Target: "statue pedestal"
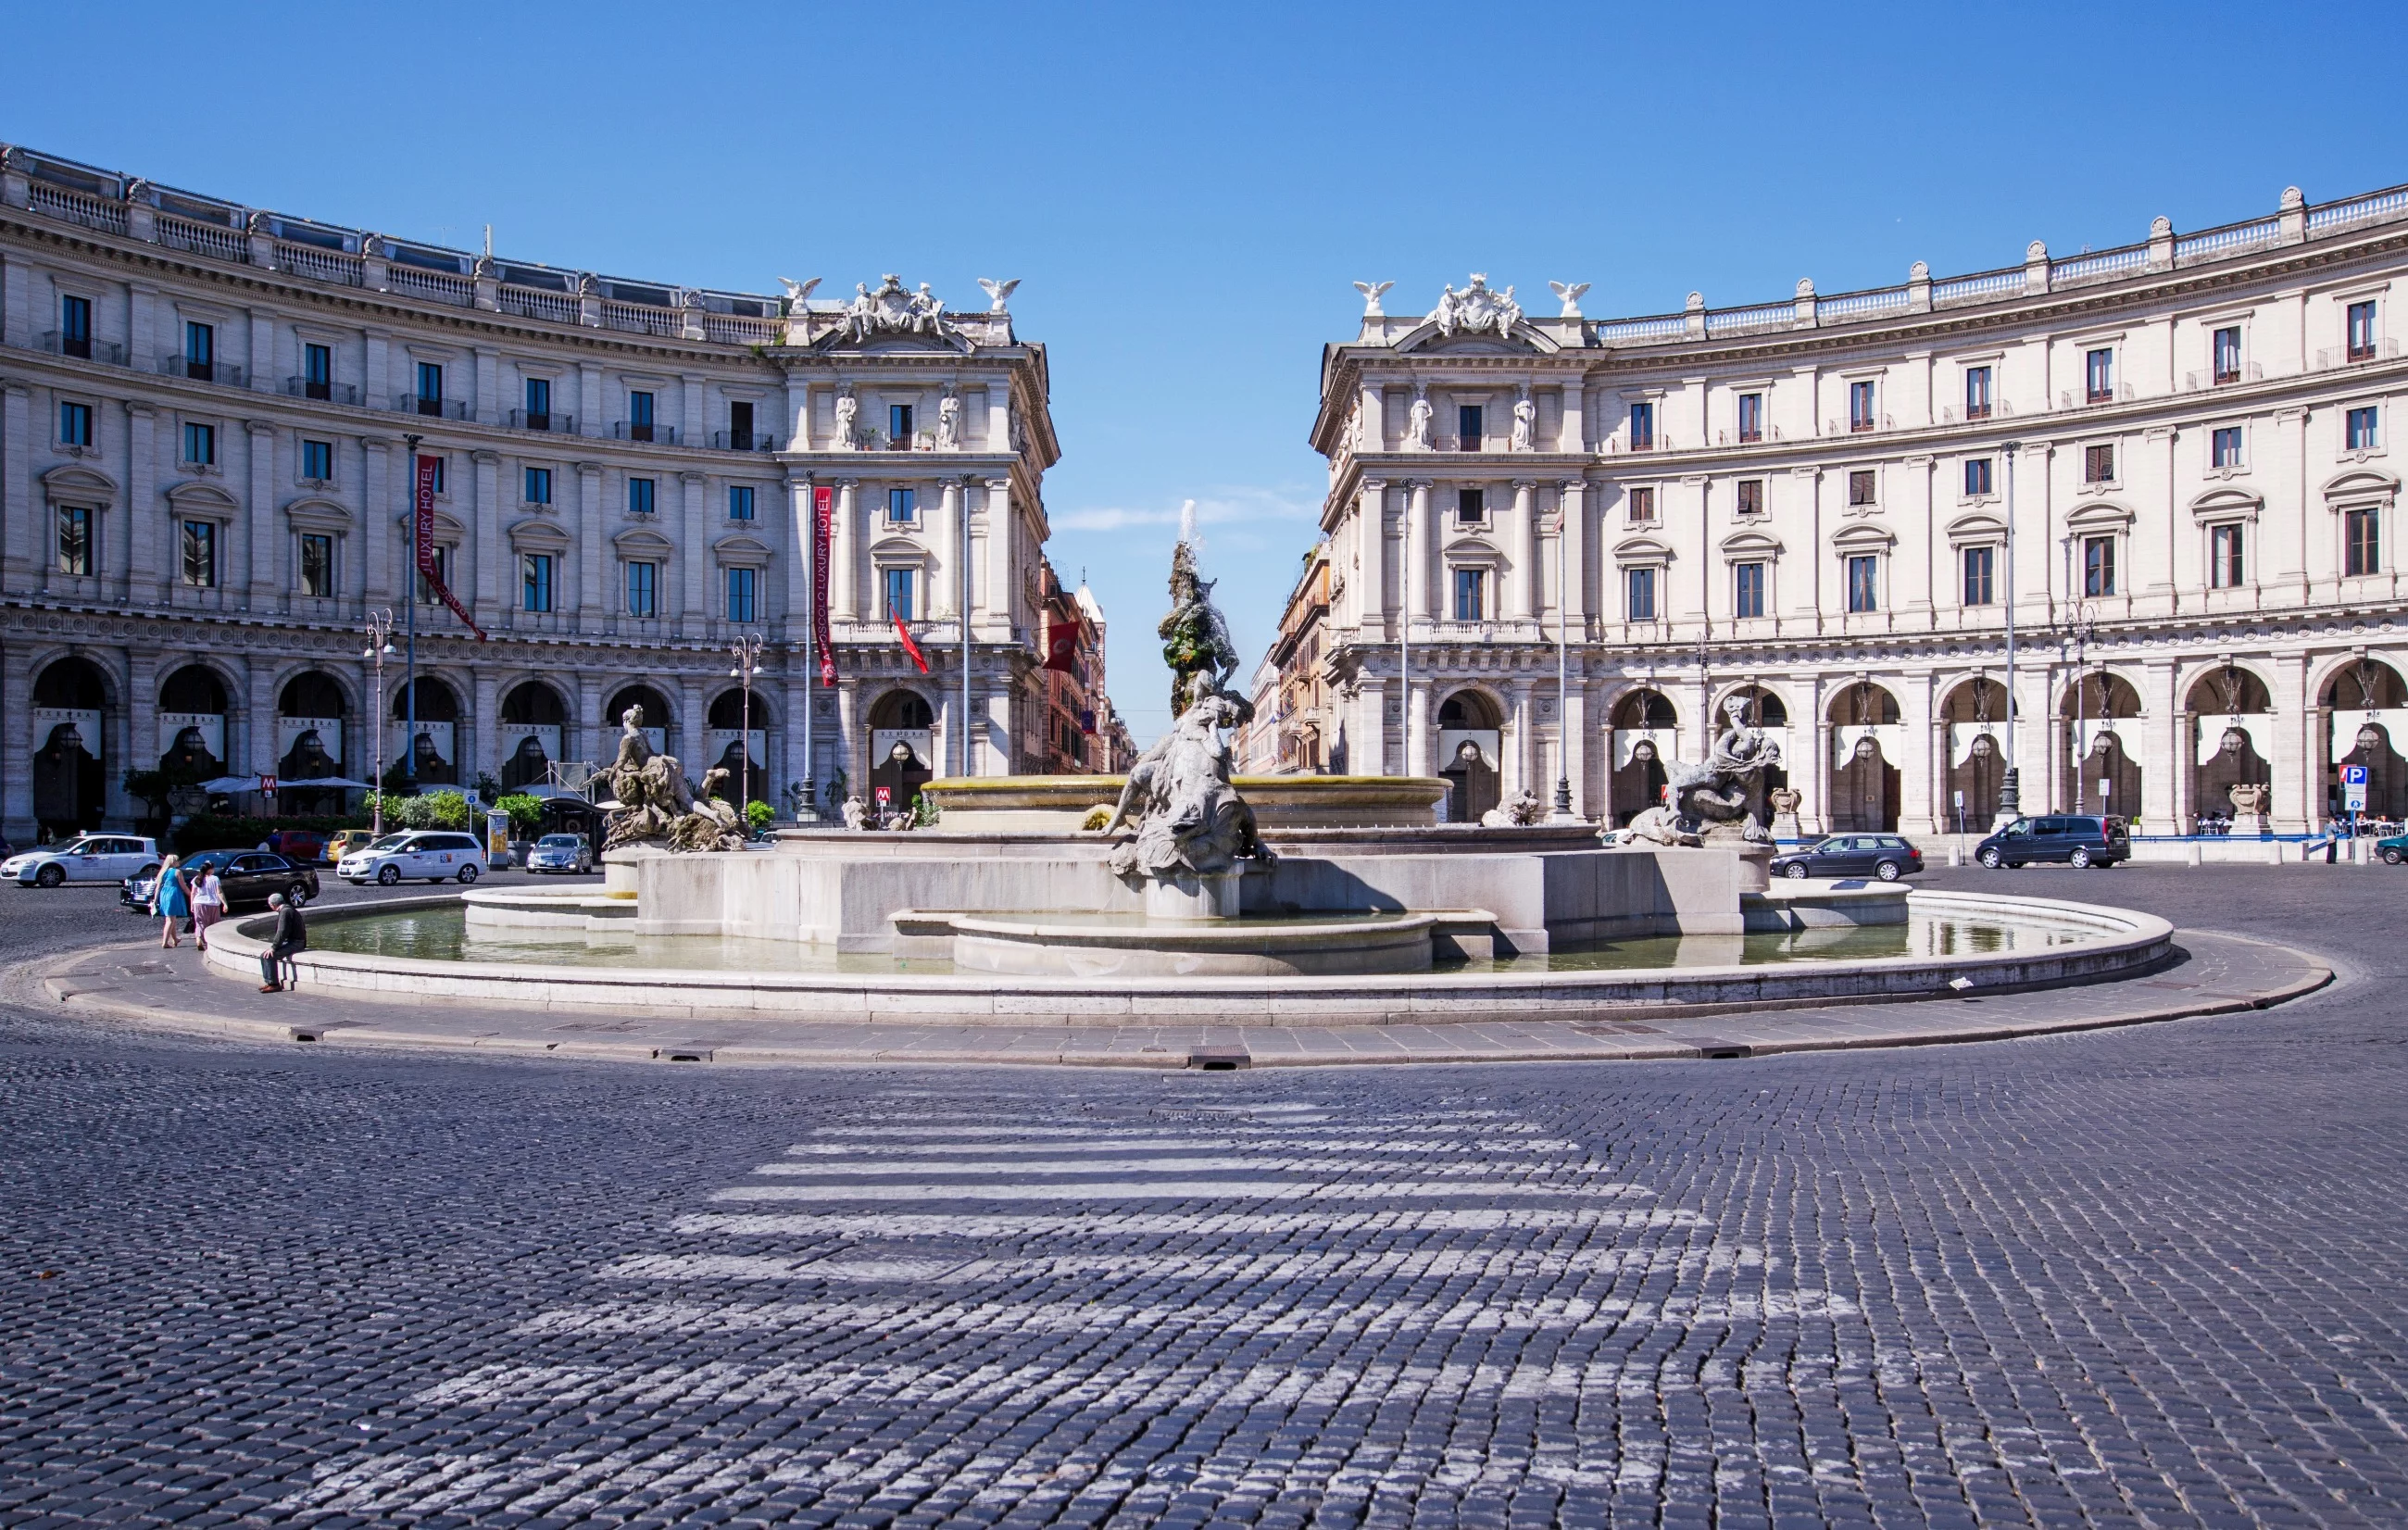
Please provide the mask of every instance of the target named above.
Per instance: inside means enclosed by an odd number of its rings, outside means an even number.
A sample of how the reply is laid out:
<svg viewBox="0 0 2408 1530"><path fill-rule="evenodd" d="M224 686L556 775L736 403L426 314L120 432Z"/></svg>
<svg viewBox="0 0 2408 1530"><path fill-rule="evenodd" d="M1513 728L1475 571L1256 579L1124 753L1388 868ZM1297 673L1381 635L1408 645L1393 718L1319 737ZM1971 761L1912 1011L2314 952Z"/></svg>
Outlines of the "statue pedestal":
<svg viewBox="0 0 2408 1530"><path fill-rule="evenodd" d="M1149 879L1144 889L1144 913L1149 920L1227 920L1240 916L1241 870L1212 874L1178 874Z"/></svg>
<svg viewBox="0 0 2408 1530"><path fill-rule="evenodd" d="M1799 817L1795 812L1775 815L1772 820L1770 832L1773 839L1794 841L1803 837Z"/></svg>
<svg viewBox="0 0 2408 1530"><path fill-rule="evenodd" d="M2253 813L2235 813L2229 836L2243 836L2266 837L2272 834L2270 816L2262 812Z"/></svg>

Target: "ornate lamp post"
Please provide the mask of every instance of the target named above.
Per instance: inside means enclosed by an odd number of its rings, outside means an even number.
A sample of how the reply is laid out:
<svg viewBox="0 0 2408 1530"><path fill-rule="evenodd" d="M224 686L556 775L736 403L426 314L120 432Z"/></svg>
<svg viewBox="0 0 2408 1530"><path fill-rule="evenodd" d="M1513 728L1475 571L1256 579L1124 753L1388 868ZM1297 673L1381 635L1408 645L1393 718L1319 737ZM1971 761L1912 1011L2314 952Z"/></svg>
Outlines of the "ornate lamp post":
<svg viewBox="0 0 2408 1530"><path fill-rule="evenodd" d="M385 705L381 677L383 660L395 651L390 639L394 624L390 608L369 613L366 620L368 645L362 656L374 665L374 701L370 729L374 739L375 782L372 794L372 836L380 838L384 768L383 759L384 731L382 726Z"/></svg>
<svg viewBox="0 0 2408 1530"><path fill-rule="evenodd" d="M730 651L738 665L730 674L740 680L742 688L742 709L740 748L738 814L750 836L749 805L750 730L750 694L764 643L759 634L744 634L733 644Z"/></svg>

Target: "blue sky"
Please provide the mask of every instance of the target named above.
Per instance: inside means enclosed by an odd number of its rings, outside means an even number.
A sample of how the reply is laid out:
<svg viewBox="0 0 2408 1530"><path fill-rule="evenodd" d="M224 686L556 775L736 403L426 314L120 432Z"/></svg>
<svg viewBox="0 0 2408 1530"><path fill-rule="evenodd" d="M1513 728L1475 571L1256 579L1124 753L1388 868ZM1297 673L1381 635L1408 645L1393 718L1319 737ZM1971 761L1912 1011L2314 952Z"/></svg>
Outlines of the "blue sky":
<svg viewBox="0 0 2408 1530"><path fill-rule="evenodd" d="M594 4L567 7L54 6L12 14L0 137L255 205L470 247L491 222L500 253L667 281L774 293L776 276L822 276L837 293L890 269L971 307L979 277L1024 279L1012 304L1022 336L1049 345L1063 461L1047 480L1056 566L1074 582L1083 568L1111 619L1111 689L1142 740L1164 724L1166 679L1154 638L1181 501L1200 503L1206 555L1251 669L1314 529L1324 474L1307 444L1323 343L1351 337L1360 307L1353 279L1395 279L1391 311L1418 311L1475 268L1543 309L1548 279L1591 281L1590 316L1675 310L1693 288L1717 305L1780 299L1805 275L1826 293L1899 281L1916 258L1941 275L2015 264L2035 236L2057 252L2136 241L2161 212L2184 231L2271 211L2286 183L2317 200L2408 180L2408 149L2391 95L2408 8L2367 6L1668 7L714 7L699 12Z"/></svg>

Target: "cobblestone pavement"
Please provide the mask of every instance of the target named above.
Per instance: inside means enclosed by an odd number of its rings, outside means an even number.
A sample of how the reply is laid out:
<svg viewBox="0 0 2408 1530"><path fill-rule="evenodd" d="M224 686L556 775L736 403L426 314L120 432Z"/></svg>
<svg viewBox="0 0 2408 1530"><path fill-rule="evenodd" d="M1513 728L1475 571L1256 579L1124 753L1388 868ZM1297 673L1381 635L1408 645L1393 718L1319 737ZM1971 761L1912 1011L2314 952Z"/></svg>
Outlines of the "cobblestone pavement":
<svg viewBox="0 0 2408 1530"><path fill-rule="evenodd" d="M275 1049L109 1030L22 1002L0 1014L0 1523L590 1523L2408 1524L2408 1278L2401 1273L2408 1065L2396 872L2289 867L1935 874L1935 883L2076 895L2315 950L2342 972L2334 988L2265 1013L1974 1046L1718 1061L1194 1074L918 1068L743 1071ZM54 944L0 920L10 957Z"/></svg>

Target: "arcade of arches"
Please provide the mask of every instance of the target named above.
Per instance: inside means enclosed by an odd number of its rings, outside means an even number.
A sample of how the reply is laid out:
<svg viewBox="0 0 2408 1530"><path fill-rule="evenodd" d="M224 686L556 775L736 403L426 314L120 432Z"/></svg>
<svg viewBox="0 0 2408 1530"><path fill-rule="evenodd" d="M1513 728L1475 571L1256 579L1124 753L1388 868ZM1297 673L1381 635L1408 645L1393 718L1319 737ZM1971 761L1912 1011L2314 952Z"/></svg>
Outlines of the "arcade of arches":
<svg viewBox="0 0 2408 1530"><path fill-rule="evenodd" d="M898 688L874 700L868 713L871 769L866 802L873 812L902 811L909 808L933 773L932 763L937 757L933 736L934 713L927 700L916 692Z"/></svg>
<svg viewBox="0 0 2408 1530"><path fill-rule="evenodd" d="M1501 804L1502 717L1495 702L1481 691L1466 689L1448 696L1439 708L1440 774L1450 785L1449 815L1452 822L1474 822Z"/></svg>

